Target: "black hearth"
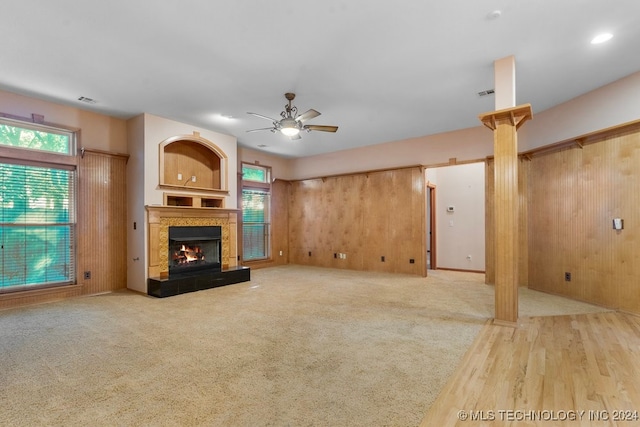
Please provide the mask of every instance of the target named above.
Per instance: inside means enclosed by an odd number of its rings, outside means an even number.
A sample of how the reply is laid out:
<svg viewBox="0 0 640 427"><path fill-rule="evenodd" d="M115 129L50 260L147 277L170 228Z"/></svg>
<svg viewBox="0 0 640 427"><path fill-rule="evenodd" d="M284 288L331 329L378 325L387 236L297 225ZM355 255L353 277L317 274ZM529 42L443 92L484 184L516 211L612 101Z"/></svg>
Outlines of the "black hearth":
<svg viewBox="0 0 640 427"><path fill-rule="evenodd" d="M222 232L220 226L171 226L168 230L168 236L169 240L168 249L168 260L169 276L173 275L204 270L213 271L221 271L221 242Z"/></svg>
<svg viewBox="0 0 640 427"><path fill-rule="evenodd" d="M167 297L250 281L250 268L238 265L237 250L237 209L229 210L220 208L196 209L166 206L148 206L149 216L149 258L147 284L147 294L159 298Z"/></svg>

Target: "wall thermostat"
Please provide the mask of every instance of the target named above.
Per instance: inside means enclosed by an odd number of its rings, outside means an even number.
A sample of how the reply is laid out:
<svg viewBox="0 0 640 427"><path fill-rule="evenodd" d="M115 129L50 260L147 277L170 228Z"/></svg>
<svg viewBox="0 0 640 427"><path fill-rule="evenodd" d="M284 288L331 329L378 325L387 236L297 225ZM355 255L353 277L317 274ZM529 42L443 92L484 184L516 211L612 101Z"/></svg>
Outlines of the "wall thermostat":
<svg viewBox="0 0 640 427"><path fill-rule="evenodd" d="M454 210L454 206L447 206L447 212L454 212L455 208Z"/></svg>

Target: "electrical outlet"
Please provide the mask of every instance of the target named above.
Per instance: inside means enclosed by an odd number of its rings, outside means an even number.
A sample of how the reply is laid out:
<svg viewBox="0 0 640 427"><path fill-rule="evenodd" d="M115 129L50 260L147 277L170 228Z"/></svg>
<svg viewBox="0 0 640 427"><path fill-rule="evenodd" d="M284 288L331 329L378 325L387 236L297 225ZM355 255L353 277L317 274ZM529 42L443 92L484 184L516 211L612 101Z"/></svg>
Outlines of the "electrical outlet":
<svg viewBox="0 0 640 427"><path fill-rule="evenodd" d="M283 256L283 251L279 251L279 256Z"/></svg>
<svg viewBox="0 0 640 427"><path fill-rule="evenodd" d="M381 256L381 262L385 262L385 256Z"/></svg>
<svg viewBox="0 0 640 427"><path fill-rule="evenodd" d="M409 262L410 264L414 264L415 263L415 259L410 259Z"/></svg>
<svg viewBox="0 0 640 427"><path fill-rule="evenodd" d="M179 173L177 175L177 180L180 181L182 180L182 175L183 174Z"/></svg>
<svg viewBox="0 0 640 427"><path fill-rule="evenodd" d="M84 274L84 279L86 280L91 279L91 271L85 271Z"/></svg>
<svg viewBox="0 0 640 427"><path fill-rule="evenodd" d="M191 177L191 181L195 183L196 181L196 176L195 175Z"/></svg>
<svg viewBox="0 0 640 427"><path fill-rule="evenodd" d="M571 273L569 272L565 272L565 281L570 282L571 280Z"/></svg>

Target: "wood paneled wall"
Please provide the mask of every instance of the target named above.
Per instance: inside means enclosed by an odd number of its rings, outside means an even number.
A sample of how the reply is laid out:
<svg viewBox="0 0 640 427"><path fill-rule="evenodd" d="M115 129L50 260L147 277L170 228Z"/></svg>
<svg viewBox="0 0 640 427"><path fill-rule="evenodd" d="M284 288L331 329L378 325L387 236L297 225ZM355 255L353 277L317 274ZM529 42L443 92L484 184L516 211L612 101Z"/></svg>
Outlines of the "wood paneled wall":
<svg viewBox="0 0 640 427"><path fill-rule="evenodd" d="M289 208L289 262L298 264L371 271L379 271L422 275L426 274L425 231L425 188L424 175L420 167L409 168L298 181L290 183ZM333 255L341 253L347 256L343 259Z"/></svg>
<svg viewBox="0 0 640 427"><path fill-rule="evenodd" d="M86 151L83 158L78 158L78 199L77 238L77 283L82 285L82 294L93 294L112 291L126 287L127 249L126 228L126 157ZM84 271L91 271L91 279L84 279Z"/></svg>
<svg viewBox="0 0 640 427"><path fill-rule="evenodd" d="M55 288L39 289L0 295L0 308L6 308L34 304L85 295L107 292L126 287L126 258L127 254L126 225L126 156L87 151L83 157L78 157L77 201L76 252L77 257L76 270L77 284ZM84 271L91 271L91 279L84 279Z"/></svg>
<svg viewBox="0 0 640 427"><path fill-rule="evenodd" d="M289 263L289 218L289 201L290 185L289 181L277 180L272 183L271 194L271 219L272 259L272 265L283 265ZM279 254L282 250L282 255Z"/></svg>
<svg viewBox="0 0 640 427"><path fill-rule="evenodd" d="M519 244L518 245L518 286L527 286L528 282L528 255L529 251L528 242L528 185L531 161L521 158L518 163L518 204L519 208L518 223ZM486 162L485 189L485 208L486 212L485 225L485 258L486 262L485 271L485 282L488 284L495 284L495 232L493 207L494 199L494 163L492 158L488 158Z"/></svg>
<svg viewBox="0 0 640 427"><path fill-rule="evenodd" d="M164 167L162 184L177 186L186 188L221 189L221 170L220 159L214 152L203 145L194 141L186 140L180 140L164 146L164 159L162 163ZM191 182L191 176L196 176L196 182ZM178 181L178 174L183 175Z"/></svg>
<svg viewBox="0 0 640 427"><path fill-rule="evenodd" d="M531 163L529 201L529 287L539 290L640 314L640 193L640 131L636 130L619 134L584 146L533 157ZM620 231L613 230L612 218L623 218L625 228ZM571 282L565 281L565 272L571 273Z"/></svg>

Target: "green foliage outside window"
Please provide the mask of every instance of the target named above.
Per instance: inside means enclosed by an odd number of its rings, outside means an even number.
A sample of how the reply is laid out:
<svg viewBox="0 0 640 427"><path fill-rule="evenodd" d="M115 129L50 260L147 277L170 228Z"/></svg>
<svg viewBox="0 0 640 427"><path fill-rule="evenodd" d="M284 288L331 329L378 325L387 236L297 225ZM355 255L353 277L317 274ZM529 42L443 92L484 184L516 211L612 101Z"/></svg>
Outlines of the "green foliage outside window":
<svg viewBox="0 0 640 427"><path fill-rule="evenodd" d="M242 170L242 179L244 180L260 182L267 182L267 178L266 169L262 167L256 166L247 165L243 165Z"/></svg>
<svg viewBox="0 0 640 427"><path fill-rule="evenodd" d="M25 148L58 153L68 154L70 151L70 135L53 133L18 127L0 123L0 144L20 148Z"/></svg>

